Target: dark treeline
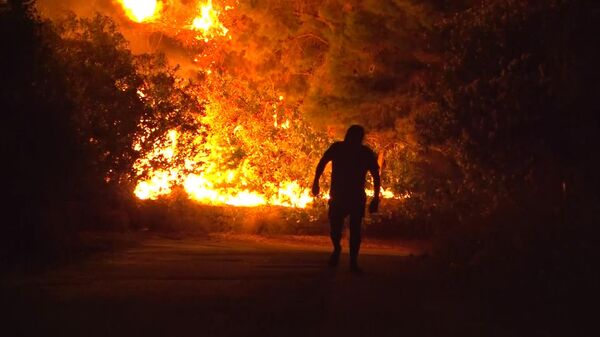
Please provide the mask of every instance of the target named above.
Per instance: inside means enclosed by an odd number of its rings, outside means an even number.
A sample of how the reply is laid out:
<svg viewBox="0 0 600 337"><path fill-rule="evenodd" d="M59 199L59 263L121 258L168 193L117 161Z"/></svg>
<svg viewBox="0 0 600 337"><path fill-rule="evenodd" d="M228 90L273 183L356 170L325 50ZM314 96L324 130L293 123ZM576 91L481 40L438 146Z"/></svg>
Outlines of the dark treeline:
<svg viewBox="0 0 600 337"><path fill-rule="evenodd" d="M69 121L72 107L70 100L66 97L65 84L59 71L48 66L51 61L47 59L49 51L41 33L42 25L32 17L29 4L18 1L13 1L3 5L0 22L2 35L1 72L2 137L3 165L7 170L5 202L7 219L3 230L2 251L3 260L9 254L19 254L33 249L32 241L39 240L49 240L38 230L46 224L49 217L45 214L61 206L67 191L82 172L79 160L84 154L78 145Z"/></svg>
<svg viewBox="0 0 600 337"><path fill-rule="evenodd" d="M188 111L200 113L202 109L184 86L175 86L175 72L161 55L132 55L125 40L109 17L99 15L88 19L79 19L72 15L55 22L44 20L37 15L33 1L9 1L0 7L1 42L2 50L0 56L2 123L2 148L7 177L5 192L8 219L4 223L0 252L3 260L11 260L15 257L50 252L67 255L77 240L75 234L84 229L126 229L135 225L135 202L131 193L135 179L132 168L133 162L151 148L151 144L173 126L196 126L197 120ZM141 88L153 98L150 102L137 94ZM142 137L139 149L133 149L134 140Z"/></svg>
<svg viewBox="0 0 600 337"><path fill-rule="evenodd" d="M519 260L536 263L536 270L587 270L594 228L600 217L598 186L600 131L598 95L598 6L592 1L556 0L536 2L521 0L491 0L483 1L461 1L460 6L439 0L440 20L419 38L422 51L418 82L409 89L382 88L390 104L402 106L396 117L366 118L394 131L386 157L387 168L394 171L404 190L411 190L414 196L402 205L400 219L417 227L428 227L427 234L436 236L439 254L456 264L474 268L495 263L507 265ZM175 87L175 73L159 55L133 56L111 19L99 15L90 19L66 18L54 24L37 17L32 3L12 0L0 6L0 58L3 163L7 169L5 195L8 218L4 223L1 246L2 258L67 246L73 232L88 228L125 229L135 227L136 204L131 193L133 180L131 165L144 151L134 151L133 141L143 134L145 151L171 127L195 124L186 111L203 112L190 90ZM397 62L391 55L380 54L384 64ZM141 86L153 101L145 100L136 93Z"/></svg>
<svg viewBox="0 0 600 337"><path fill-rule="evenodd" d="M600 163L595 150L600 145L599 128L598 79L598 30L599 7L592 1L550 1L538 2L511 0L507 1L482 1L463 11L447 16L438 26L432 38L442 60L422 94L430 106L415 113L415 128L421 143L428 150L450 159L452 174L432 176L428 192L422 194L424 206L434 204L454 241L451 245L463 256L500 256L507 262L532 254L541 259L577 255L576 261L586 260L592 247L585 237L590 237L599 218L598 173Z"/></svg>

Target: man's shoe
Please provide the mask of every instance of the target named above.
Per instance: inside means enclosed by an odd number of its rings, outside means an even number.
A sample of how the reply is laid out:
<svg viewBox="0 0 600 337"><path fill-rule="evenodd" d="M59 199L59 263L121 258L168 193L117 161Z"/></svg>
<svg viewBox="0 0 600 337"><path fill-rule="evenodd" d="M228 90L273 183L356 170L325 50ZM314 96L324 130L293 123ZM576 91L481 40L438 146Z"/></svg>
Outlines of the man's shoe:
<svg viewBox="0 0 600 337"><path fill-rule="evenodd" d="M350 269L352 273L359 275L363 275L364 273L364 271L359 267L357 263L351 263L350 265Z"/></svg>
<svg viewBox="0 0 600 337"><path fill-rule="evenodd" d="M328 265L331 267L335 267L338 265L340 257L340 251L335 250L331 255L329 260Z"/></svg>

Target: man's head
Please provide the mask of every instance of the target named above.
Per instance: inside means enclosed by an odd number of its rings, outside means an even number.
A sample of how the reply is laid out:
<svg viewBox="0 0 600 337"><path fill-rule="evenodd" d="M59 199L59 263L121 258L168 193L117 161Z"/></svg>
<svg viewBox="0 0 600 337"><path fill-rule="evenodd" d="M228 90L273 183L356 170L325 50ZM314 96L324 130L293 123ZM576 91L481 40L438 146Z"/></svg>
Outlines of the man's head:
<svg viewBox="0 0 600 337"><path fill-rule="evenodd" d="M359 145L362 144L363 138L364 140L365 130L362 126L358 125L353 125L351 126L350 126L346 133L344 140L344 142L355 145Z"/></svg>

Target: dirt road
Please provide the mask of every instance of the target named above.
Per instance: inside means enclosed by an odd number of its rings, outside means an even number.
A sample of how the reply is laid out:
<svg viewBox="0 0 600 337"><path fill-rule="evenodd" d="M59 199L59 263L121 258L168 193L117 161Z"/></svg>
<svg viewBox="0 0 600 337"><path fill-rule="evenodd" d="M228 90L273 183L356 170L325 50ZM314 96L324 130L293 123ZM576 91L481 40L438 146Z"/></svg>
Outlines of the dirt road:
<svg viewBox="0 0 600 337"><path fill-rule="evenodd" d="M364 248L361 261L366 273L360 276L348 271L346 255L336 270L326 266L329 248L324 240L306 243L292 240L261 240L220 237L171 240L154 237L133 248L92 258L86 261L33 276L11 276L1 282L3 336L309 336L478 336L481 332L476 301L450 290L441 276L435 277L423 267L422 258L408 256L415 251L404 247Z"/></svg>

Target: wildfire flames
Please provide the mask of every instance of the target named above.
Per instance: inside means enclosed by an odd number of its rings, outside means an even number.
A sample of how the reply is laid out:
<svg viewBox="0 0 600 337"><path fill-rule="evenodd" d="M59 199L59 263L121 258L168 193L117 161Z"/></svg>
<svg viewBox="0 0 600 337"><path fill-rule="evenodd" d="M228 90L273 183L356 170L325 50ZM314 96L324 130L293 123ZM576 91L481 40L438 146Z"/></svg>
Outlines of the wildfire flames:
<svg viewBox="0 0 600 337"><path fill-rule="evenodd" d="M132 20L139 23L151 21L155 19L159 16L159 12L162 5L159 1L155 0L119 0L120 3L127 16Z"/></svg>
<svg viewBox="0 0 600 337"><path fill-rule="evenodd" d="M199 2L198 6L200 14L193 19L191 27L192 29L200 32L202 36L198 36L197 39L203 39L206 43L212 38L216 36L227 36L228 29L220 22L218 18L219 12L214 9L211 0L204 4L200 3Z"/></svg>
<svg viewBox="0 0 600 337"><path fill-rule="evenodd" d="M184 168L179 168L175 165L169 170L160 170L152 171L149 178L138 183L134 192L137 197L143 200L148 199L154 199L171 194L173 186L182 186L191 199L202 203L218 205L223 204L235 206L256 206L269 204L279 206L303 208L313 201L308 189L301 187L296 181L286 181L276 186L272 184L269 195L244 188L246 177L244 177L243 168L239 170L229 170L221 171L208 169L199 174L194 173L182 174L183 169L194 170L196 163L187 159ZM177 140L180 134L172 129L168 134L168 139L162 147L157 148L147 157L137 162L137 167L141 168L155 156L161 156L168 161L172 159L177 151Z"/></svg>
<svg viewBox="0 0 600 337"><path fill-rule="evenodd" d="M144 200L148 199L153 200L171 194L175 188L182 188L188 195L190 199L206 204L242 206L274 205L288 207L304 208L313 201L308 188L293 180L286 180L275 182L261 179L260 173L253 169L247 161L242 162L238 167L222 169L218 164L204 158L200 164L198 158L185 158L184 163L178 162L174 159L180 154L180 138L183 134L177 130L170 130L163 142L155 145L153 150L134 164L138 175L146 177L137 182L134 192L138 198ZM212 0L196 2L192 16L183 21L179 19L169 20L169 13L160 13L164 10L162 2L155 0L118 0L128 18L137 23L153 25L160 17L161 21L169 21L169 25L179 32L188 31L193 40L206 42L221 37L227 36L230 30L221 22L220 15L234 8L230 6L214 7ZM295 122L280 109L278 104L283 104L284 96L277 96L272 103L265 104L273 109L270 113L273 118L272 127L281 132L288 132ZM206 150L216 158L222 157L224 151L222 146L208 142ZM167 163L167 169L155 169L152 165L152 160L157 158ZM251 189L249 181L262 181L261 192ZM387 198L400 198L388 190L383 190L382 195ZM219 104L214 104L210 114L219 114ZM205 74L211 74L212 69L203 69ZM134 149L138 150L142 147L136 142ZM232 132L244 127L240 124ZM141 98L145 97L144 93L138 92ZM166 6L170 6L171 2L165 2ZM181 24L177 22L187 22L187 24ZM205 123L210 125L210 119Z"/></svg>
<svg viewBox="0 0 600 337"><path fill-rule="evenodd" d="M199 174L193 173L183 174L184 169L194 170L196 164L191 160L186 160L185 167L181 168L174 165L170 170L158 170L150 172L150 178L139 182L136 187L134 193L140 199L144 200L148 199L153 200L171 194L173 186L182 186L191 199L202 203L217 205L223 204L235 206L249 206L272 205L288 207L304 208L313 201L308 188L301 187L297 181L285 181L277 185L270 183L266 183L268 193L261 193L245 188L246 180L243 167L238 170L228 170L222 171L207 169ZM157 147L149 156L138 161L137 166L139 170L155 156L161 156L168 161L172 159L177 151L177 141L180 134L175 130L171 130L168 134L168 139L161 147ZM381 194L385 198L391 198L398 199L407 197L406 195L398 196L389 190L383 189ZM373 191L368 189L367 194L373 196Z"/></svg>

